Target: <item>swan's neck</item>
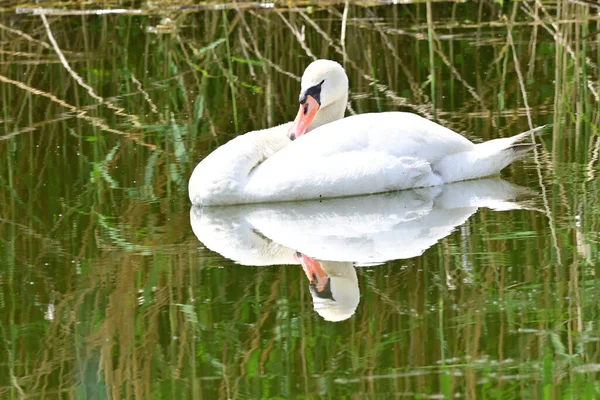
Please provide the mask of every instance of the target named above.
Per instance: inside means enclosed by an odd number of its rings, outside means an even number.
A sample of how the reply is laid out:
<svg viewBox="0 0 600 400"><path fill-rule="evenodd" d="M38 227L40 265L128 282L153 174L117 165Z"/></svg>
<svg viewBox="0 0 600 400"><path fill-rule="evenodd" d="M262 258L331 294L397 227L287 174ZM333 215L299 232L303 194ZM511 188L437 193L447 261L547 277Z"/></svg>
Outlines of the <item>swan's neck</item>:
<svg viewBox="0 0 600 400"><path fill-rule="evenodd" d="M233 204L244 200L238 195L245 184L251 171L264 160L290 143L287 133L290 123L272 128L251 132L237 137L214 151L210 154L197 165L189 181L189 193L190 199L194 205Z"/></svg>
<svg viewBox="0 0 600 400"><path fill-rule="evenodd" d="M343 118L344 116L347 103L347 94L342 97L326 106L319 109L309 127L308 132L318 127Z"/></svg>

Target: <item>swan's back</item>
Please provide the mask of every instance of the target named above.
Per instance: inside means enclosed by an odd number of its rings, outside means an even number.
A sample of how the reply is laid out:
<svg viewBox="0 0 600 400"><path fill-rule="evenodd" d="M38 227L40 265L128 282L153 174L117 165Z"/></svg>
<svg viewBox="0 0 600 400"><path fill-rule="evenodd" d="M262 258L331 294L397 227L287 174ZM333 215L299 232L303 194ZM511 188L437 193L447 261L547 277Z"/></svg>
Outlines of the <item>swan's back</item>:
<svg viewBox="0 0 600 400"><path fill-rule="evenodd" d="M322 126L286 146L266 160L252 172L243 191L248 202L294 200L312 198L344 196L380 192L440 184L442 179L432 172L430 165L451 154L472 150L475 145L459 134L414 114L397 112L356 115Z"/></svg>
<svg viewBox="0 0 600 400"><path fill-rule="evenodd" d="M361 151L381 151L397 157L413 156L425 159L432 164L450 154L472 150L474 146L469 140L449 129L415 114L402 112L386 112L361 114L345 118L315 129L304 137L295 141L272 157L271 163L280 158L299 157L304 159L322 157L326 157L344 152Z"/></svg>

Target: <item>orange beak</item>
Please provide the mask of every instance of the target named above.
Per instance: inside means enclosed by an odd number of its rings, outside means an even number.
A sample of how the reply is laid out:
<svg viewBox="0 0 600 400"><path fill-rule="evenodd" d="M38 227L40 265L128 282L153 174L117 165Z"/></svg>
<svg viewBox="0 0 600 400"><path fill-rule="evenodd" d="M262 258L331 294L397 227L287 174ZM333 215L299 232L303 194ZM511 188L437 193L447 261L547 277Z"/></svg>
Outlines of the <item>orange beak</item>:
<svg viewBox="0 0 600 400"><path fill-rule="evenodd" d="M318 261L301 253L297 252L295 255L296 260L300 262L306 275L310 282L314 284L319 292L323 291L325 288L329 278L323 269Z"/></svg>
<svg viewBox="0 0 600 400"><path fill-rule="evenodd" d="M299 111L288 133L291 140L295 140L306 133L310 124L313 120L316 114L320 107L320 105L314 97L310 95L308 95L305 102L300 105Z"/></svg>

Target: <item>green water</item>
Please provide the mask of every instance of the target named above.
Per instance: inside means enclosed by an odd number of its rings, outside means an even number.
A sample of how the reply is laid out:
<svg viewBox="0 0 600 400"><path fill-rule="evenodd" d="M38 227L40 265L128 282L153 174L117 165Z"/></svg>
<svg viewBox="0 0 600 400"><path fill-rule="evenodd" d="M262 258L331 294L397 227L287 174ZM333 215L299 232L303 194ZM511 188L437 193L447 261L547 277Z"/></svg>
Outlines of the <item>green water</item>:
<svg viewBox="0 0 600 400"><path fill-rule="evenodd" d="M40 2L44 17L17 1L1 6L0 23L0 398L154 399L291 399L467 398L472 399L594 399L600 397L600 281L598 257L600 184L598 180L600 59L597 9L582 2L504 3L448 3L358 6L332 2L265 5L246 3L225 7L119 2L81 4ZM420 191L313 203L190 210L186 184L194 166L205 155L238 134L292 120L296 112L300 74L314 57L342 61L350 78L350 114L394 110L411 111L435 120L477 141L510 136L542 124L554 124L538 137L536 152L503 171L501 178ZM326 321L319 306L337 307L315 295L295 252L315 260L333 277L329 290L339 297L337 322ZM129 10L121 14L93 15L82 11L114 8Z"/></svg>

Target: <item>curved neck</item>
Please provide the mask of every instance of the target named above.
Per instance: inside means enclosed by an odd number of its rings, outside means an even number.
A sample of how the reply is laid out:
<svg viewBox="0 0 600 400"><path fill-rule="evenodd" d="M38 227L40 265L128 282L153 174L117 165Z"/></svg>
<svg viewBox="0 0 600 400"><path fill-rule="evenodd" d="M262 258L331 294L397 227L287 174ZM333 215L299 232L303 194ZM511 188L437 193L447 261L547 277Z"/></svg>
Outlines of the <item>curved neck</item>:
<svg viewBox="0 0 600 400"><path fill-rule="evenodd" d="M324 107L320 108L316 114L314 119L309 126L308 131L315 129L318 127L343 118L345 113L347 102L348 95L346 90L346 94L337 100L331 103Z"/></svg>
<svg viewBox="0 0 600 400"><path fill-rule="evenodd" d="M201 161L194 170L189 182L189 196L194 205L232 204L240 202L239 192L247 180L249 175L256 166L276 152L287 145L290 141L286 134L291 122L272 128L259 131L255 131L239 136L218 148Z"/></svg>

